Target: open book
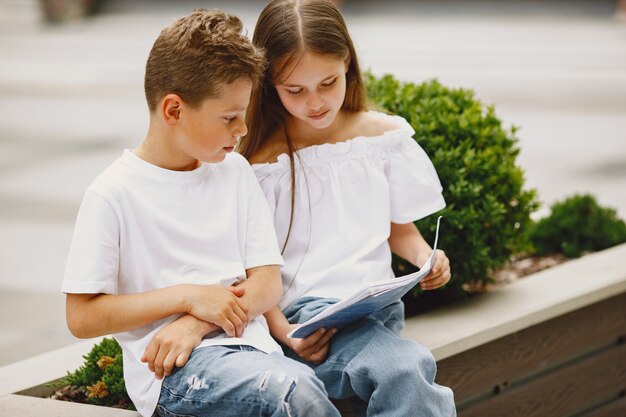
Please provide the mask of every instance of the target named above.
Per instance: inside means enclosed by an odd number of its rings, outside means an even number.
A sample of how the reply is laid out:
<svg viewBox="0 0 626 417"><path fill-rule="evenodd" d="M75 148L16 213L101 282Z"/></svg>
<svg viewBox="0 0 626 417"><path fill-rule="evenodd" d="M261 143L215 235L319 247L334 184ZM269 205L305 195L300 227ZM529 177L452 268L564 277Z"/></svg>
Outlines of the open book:
<svg viewBox="0 0 626 417"><path fill-rule="evenodd" d="M329 329L334 327L342 328L376 311L380 310L397 301L430 273L433 265L437 246L441 216L437 220L437 225L433 252L421 269L417 272L400 277L374 282L363 287L350 296L330 306L307 321L301 324L286 336L292 338L305 338L322 327Z"/></svg>

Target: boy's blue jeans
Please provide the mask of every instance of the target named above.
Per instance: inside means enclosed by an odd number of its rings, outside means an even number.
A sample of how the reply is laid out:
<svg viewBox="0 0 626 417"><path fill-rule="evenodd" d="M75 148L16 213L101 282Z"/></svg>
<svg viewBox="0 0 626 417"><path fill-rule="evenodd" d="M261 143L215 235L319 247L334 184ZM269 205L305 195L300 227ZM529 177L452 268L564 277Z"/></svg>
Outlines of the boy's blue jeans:
<svg viewBox="0 0 626 417"><path fill-rule="evenodd" d="M330 398L341 399L356 396L366 403L366 415L381 417L445 417L456 416L456 412L452 390L435 383L436 363L430 351L423 346L399 336L404 324L404 307L401 302L397 302L341 330L332 338L327 359L318 366L304 361L294 352L287 347L283 346L286 355L310 366L324 383ZM338 300L332 299L304 297L285 309L285 314L291 323L302 323Z"/></svg>
<svg viewBox="0 0 626 417"><path fill-rule="evenodd" d="M266 417L310 417L327 416L340 417L339 413L329 400L323 385L316 377L313 371L306 366L275 353L267 354L249 346L208 346L194 350L187 364L181 368L176 368L171 375L165 378L155 414L165 417L206 417L210 416L231 417L261 416Z"/></svg>

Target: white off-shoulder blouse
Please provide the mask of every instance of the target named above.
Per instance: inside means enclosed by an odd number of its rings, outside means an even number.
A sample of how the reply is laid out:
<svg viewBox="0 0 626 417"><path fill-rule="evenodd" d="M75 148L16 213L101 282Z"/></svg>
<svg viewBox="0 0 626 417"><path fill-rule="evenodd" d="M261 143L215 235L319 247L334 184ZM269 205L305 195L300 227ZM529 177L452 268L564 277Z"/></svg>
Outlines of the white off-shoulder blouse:
<svg viewBox="0 0 626 417"><path fill-rule="evenodd" d="M398 116L383 116L390 118L397 127L378 136L360 136L343 142L310 146L299 150L295 159L296 186L293 227L283 254L284 265L282 269L283 291L280 307L284 309L299 298L305 296L343 298L350 295L365 283L394 277L391 267L391 253L388 241L391 223L407 223L423 218L445 207L441 184L429 158L412 137L415 132L405 119ZM281 249L287 237L291 210L291 178L288 154L281 154L274 163L252 164L253 169L261 185L272 212L279 243Z"/></svg>

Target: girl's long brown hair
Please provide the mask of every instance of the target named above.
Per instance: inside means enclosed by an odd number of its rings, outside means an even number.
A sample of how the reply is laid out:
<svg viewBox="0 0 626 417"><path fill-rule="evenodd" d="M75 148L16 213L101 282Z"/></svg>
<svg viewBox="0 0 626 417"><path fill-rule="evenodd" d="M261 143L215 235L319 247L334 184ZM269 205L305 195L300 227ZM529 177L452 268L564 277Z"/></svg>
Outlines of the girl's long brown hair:
<svg viewBox="0 0 626 417"><path fill-rule="evenodd" d="M330 56L340 59L350 58L346 78L346 94L342 107L343 111L354 112L367 109L367 96L364 86L354 45L342 15L333 2L329 0L271 0L262 11L256 25L253 37L253 44L265 51L268 64L261 82L253 90L246 117L248 134L240 140L238 151L249 160L277 130L282 129L286 142L291 168L291 213L287 236L283 248L283 252L289 238L293 222L295 195L295 169L294 156L296 148L285 127L288 115L279 98L275 85L283 75L284 70L300 59L307 52Z"/></svg>

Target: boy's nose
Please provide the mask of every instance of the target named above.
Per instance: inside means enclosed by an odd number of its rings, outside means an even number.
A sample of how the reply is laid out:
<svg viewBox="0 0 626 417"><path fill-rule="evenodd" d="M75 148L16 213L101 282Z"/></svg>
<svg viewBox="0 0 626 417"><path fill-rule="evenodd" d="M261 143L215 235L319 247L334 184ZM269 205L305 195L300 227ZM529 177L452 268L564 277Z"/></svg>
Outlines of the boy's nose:
<svg viewBox="0 0 626 417"><path fill-rule="evenodd" d="M240 122L233 133L234 133L233 136L244 136L247 134L248 130L246 125L244 121L242 119Z"/></svg>

